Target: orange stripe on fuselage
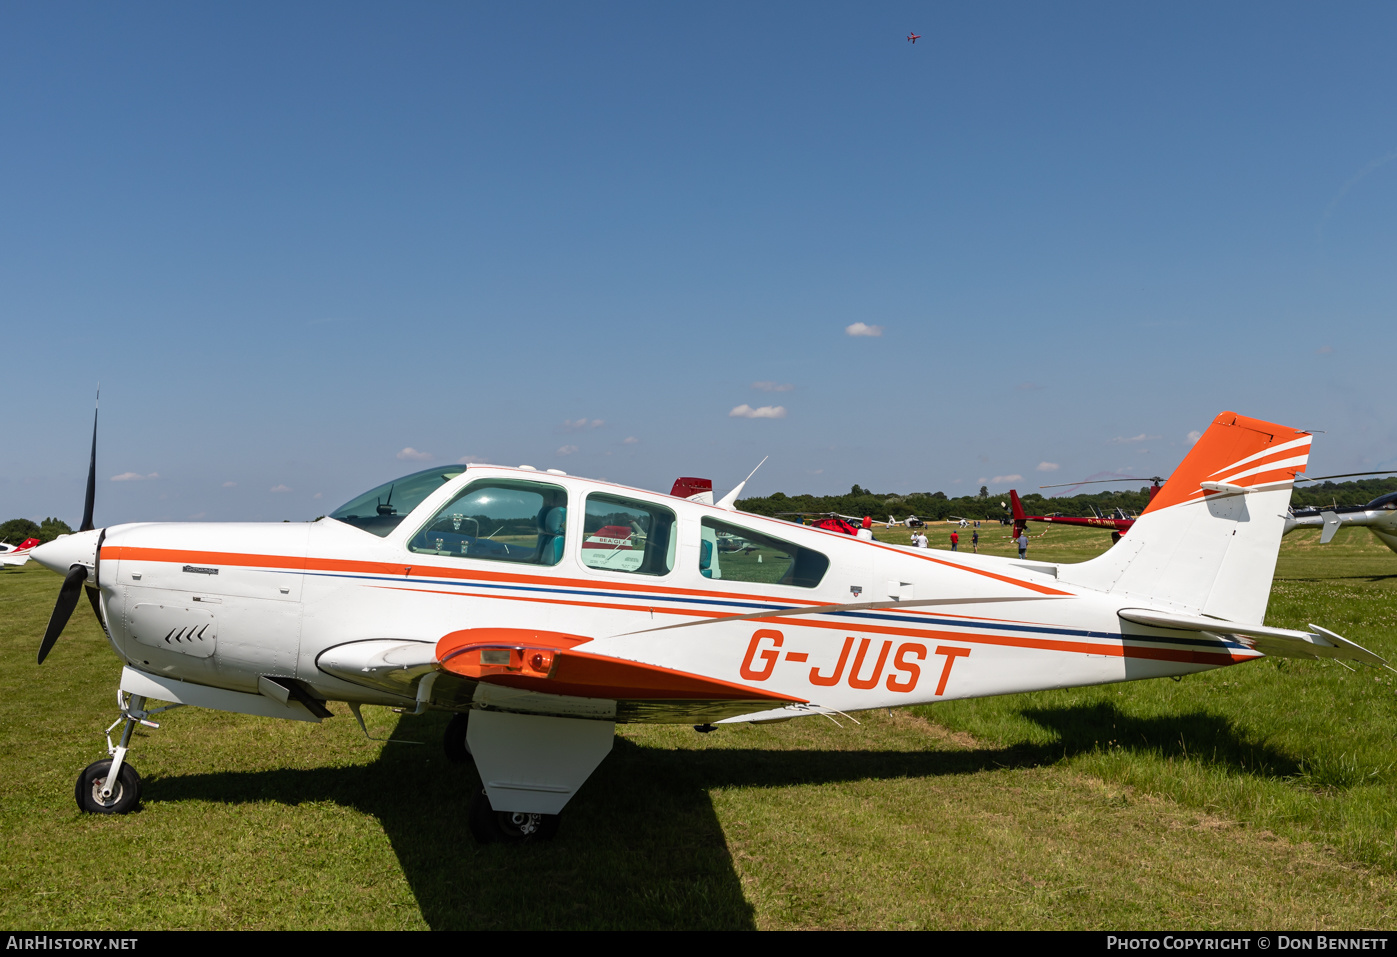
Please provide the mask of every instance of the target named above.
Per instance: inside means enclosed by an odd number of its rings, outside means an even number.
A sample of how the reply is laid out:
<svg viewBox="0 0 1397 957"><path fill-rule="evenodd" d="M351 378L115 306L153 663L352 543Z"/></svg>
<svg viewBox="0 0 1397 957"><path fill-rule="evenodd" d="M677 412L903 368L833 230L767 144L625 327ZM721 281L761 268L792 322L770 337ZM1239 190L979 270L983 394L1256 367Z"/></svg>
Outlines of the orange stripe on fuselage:
<svg viewBox="0 0 1397 957"><path fill-rule="evenodd" d="M123 546L105 546L102 551L105 558L245 567L269 567L294 570L389 575L406 578L425 577L620 591L657 596L687 596L739 601L763 601L805 607L829 607L836 603L824 601L800 601L792 597L715 591L631 582L619 583L602 580L593 580L397 562L381 562L279 555L215 552ZM982 575L1038 593L1067 596L1071 593L920 555L908 555L959 570ZM905 551L890 549L907 556Z"/></svg>

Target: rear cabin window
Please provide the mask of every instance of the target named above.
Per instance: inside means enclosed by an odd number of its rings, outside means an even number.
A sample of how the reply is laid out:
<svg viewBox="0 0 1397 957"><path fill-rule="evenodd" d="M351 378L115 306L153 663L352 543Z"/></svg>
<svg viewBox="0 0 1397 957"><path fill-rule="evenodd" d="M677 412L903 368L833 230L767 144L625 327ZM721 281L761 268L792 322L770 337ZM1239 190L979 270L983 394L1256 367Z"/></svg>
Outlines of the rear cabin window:
<svg viewBox="0 0 1397 957"><path fill-rule="evenodd" d="M592 494L587 497L580 554L582 563L591 568L646 575L666 575L674 568L676 548L675 514L662 506L605 494Z"/></svg>
<svg viewBox="0 0 1397 957"><path fill-rule="evenodd" d="M409 542L409 549L417 553L549 566L557 564L564 552L567 510L567 492L560 487L541 483L507 480L483 480L469 486L437 513Z"/></svg>
<svg viewBox="0 0 1397 957"><path fill-rule="evenodd" d="M703 576L712 579L813 588L818 585L828 568L829 559L821 553L734 525L705 517L701 522L700 571Z"/></svg>

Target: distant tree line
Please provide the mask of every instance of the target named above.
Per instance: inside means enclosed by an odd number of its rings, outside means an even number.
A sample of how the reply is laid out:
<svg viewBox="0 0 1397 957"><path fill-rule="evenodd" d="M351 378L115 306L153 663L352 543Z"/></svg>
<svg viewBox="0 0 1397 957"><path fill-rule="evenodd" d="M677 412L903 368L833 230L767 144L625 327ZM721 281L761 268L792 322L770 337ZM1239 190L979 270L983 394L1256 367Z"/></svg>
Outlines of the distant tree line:
<svg viewBox="0 0 1397 957"><path fill-rule="evenodd" d="M941 521L954 516L968 519L993 520L1009 516L1008 492L991 494L983 487L978 494L950 498L944 492L878 493L854 485L848 494L828 496L774 494L738 500L737 507L742 511L773 517L783 512L836 512L886 521L890 515L902 520L912 513L925 520ZM1027 514L1059 514L1067 516L1089 516L1094 506L1106 515L1118 507L1137 513L1144 510L1149 500L1148 485L1135 490L1113 490L1067 496L1047 497L1035 492L1019 494ZM1326 482L1316 486L1296 487L1292 494L1292 503L1298 507L1337 504L1363 504L1387 492L1397 491L1397 477L1340 483Z"/></svg>
<svg viewBox="0 0 1397 957"><path fill-rule="evenodd" d="M42 542L48 542L63 534L71 534L73 530L63 521L51 517L44 519L42 523L36 523L31 520L20 518L15 518L0 524L0 541L12 545L17 545L29 538L38 538Z"/></svg>

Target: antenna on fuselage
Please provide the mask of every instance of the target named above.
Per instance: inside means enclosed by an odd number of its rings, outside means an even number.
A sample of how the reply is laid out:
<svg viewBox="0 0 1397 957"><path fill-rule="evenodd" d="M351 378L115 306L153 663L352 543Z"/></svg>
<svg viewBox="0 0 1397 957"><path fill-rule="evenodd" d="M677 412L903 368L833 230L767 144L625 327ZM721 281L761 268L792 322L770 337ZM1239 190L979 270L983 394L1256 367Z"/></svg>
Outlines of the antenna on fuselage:
<svg viewBox="0 0 1397 957"><path fill-rule="evenodd" d="M745 479L719 501L716 503L717 507L729 510L733 510L737 498L749 480L767 459L770 456L765 456Z"/></svg>

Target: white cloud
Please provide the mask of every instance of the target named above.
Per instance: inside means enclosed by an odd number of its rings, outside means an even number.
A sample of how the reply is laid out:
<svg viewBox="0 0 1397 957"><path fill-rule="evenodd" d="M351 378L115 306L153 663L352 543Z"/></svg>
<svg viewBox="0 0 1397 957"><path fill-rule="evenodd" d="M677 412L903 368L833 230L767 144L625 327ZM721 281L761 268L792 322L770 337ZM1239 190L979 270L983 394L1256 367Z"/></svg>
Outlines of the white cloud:
<svg viewBox="0 0 1397 957"><path fill-rule="evenodd" d="M1024 476L1017 474L1010 474L1012 475L995 476L990 480L990 484L1002 484L1012 482L1021 481Z"/></svg>
<svg viewBox="0 0 1397 957"><path fill-rule="evenodd" d="M752 383L752 388L758 390L768 392L785 392L793 390L793 384L785 383L777 383L773 381L758 381Z"/></svg>
<svg viewBox="0 0 1397 957"><path fill-rule="evenodd" d="M1197 430L1189 432L1186 437L1186 440L1189 445L1196 443L1202 436L1202 432Z"/></svg>
<svg viewBox="0 0 1397 957"><path fill-rule="evenodd" d="M639 444L640 440L634 436L629 436L624 439L622 444L632 445Z"/></svg>
<svg viewBox="0 0 1397 957"><path fill-rule="evenodd" d="M856 322L845 327L845 334L854 337L880 337L884 330L882 326L878 325L871 325L860 322Z"/></svg>
<svg viewBox="0 0 1397 957"><path fill-rule="evenodd" d="M1038 463L1036 470L1042 472L1053 472L1058 471L1060 467L1059 464L1045 461Z"/></svg>
<svg viewBox="0 0 1397 957"><path fill-rule="evenodd" d="M1110 444L1124 444L1141 442L1153 439L1158 439L1162 437L1155 435L1148 435L1143 432L1135 436L1128 437L1118 436L1110 440Z"/></svg>
<svg viewBox="0 0 1397 957"><path fill-rule="evenodd" d="M728 417L739 417L752 419L763 418L777 419L784 418L787 412L784 406L765 406L754 408L744 403L732 409Z"/></svg>
<svg viewBox="0 0 1397 957"><path fill-rule="evenodd" d="M111 477L110 481L118 482L144 480L160 478L158 473L152 472L153 473L143 474L129 471Z"/></svg>
<svg viewBox="0 0 1397 957"><path fill-rule="evenodd" d="M283 484L279 484L272 487L269 491L276 493L288 492L292 490L290 487Z"/></svg>
<svg viewBox="0 0 1397 957"><path fill-rule="evenodd" d="M229 488L236 487L237 483L234 481L227 481L222 484L222 488Z"/></svg>
<svg viewBox="0 0 1397 957"><path fill-rule="evenodd" d="M323 497L321 492L317 492L312 495L312 499L320 499Z"/></svg>
<svg viewBox="0 0 1397 957"><path fill-rule="evenodd" d="M605 421L601 419L588 419L584 416L576 420L565 420L559 430L566 433L582 431L587 431L599 428L605 425Z"/></svg>
<svg viewBox="0 0 1397 957"><path fill-rule="evenodd" d="M555 454L561 456L569 455L579 451L579 446L568 444L557 449Z"/></svg>
<svg viewBox="0 0 1397 957"><path fill-rule="evenodd" d="M432 453L424 451L419 451L411 447L406 447L396 454L396 457L401 460L416 461L426 461L435 458Z"/></svg>

